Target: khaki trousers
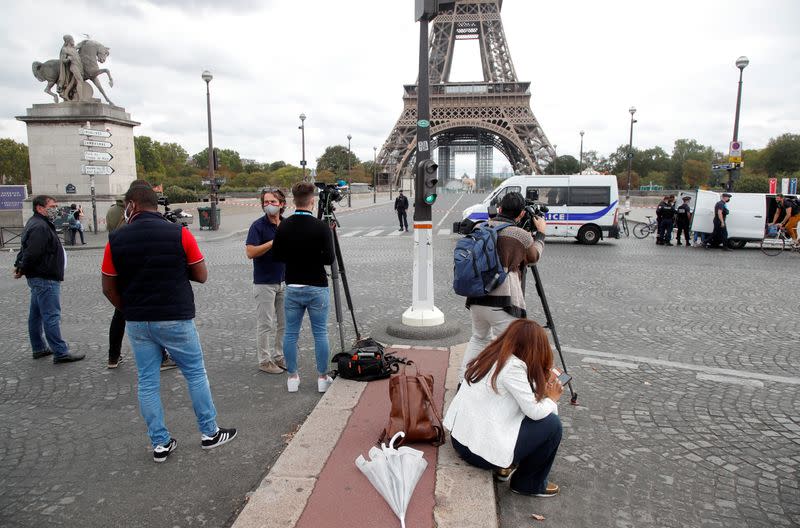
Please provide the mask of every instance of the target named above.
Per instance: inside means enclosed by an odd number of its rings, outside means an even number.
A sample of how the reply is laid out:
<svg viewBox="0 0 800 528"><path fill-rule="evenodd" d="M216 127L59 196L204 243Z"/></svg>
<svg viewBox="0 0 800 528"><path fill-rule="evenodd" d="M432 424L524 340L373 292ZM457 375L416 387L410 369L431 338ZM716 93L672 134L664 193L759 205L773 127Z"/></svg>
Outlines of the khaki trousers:
<svg viewBox="0 0 800 528"><path fill-rule="evenodd" d="M285 324L284 301L285 283L278 284L253 284L253 291L257 306L257 352L259 364L275 361L283 358L283 344Z"/></svg>

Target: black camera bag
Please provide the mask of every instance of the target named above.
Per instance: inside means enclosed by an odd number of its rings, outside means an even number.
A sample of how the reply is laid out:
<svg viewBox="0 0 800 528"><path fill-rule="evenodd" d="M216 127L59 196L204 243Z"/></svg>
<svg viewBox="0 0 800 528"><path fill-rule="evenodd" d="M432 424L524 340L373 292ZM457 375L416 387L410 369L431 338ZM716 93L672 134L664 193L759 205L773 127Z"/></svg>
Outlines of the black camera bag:
<svg viewBox="0 0 800 528"><path fill-rule="evenodd" d="M351 351L338 353L331 360L336 366L336 374L343 378L358 381L371 381L388 378L399 370L399 363L406 363L405 359L385 354L383 346L372 338L367 338L356 342Z"/></svg>

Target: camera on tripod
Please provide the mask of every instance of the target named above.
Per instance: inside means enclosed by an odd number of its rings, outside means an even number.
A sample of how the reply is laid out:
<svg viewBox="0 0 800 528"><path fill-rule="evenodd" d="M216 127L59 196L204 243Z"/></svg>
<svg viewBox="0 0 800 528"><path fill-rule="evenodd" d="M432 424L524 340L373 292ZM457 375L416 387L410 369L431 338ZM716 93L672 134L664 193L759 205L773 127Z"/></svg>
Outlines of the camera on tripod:
<svg viewBox="0 0 800 528"><path fill-rule="evenodd" d="M538 196L538 191L533 191L533 193L529 192L529 196L535 193L535 198L531 199L530 197L526 198L526 203L523 217L518 224L518 226L532 233L536 232L534 221L534 217L545 217L546 212L549 212L549 208L545 205L537 202Z"/></svg>
<svg viewBox="0 0 800 528"><path fill-rule="evenodd" d="M315 182L315 186L320 189L319 194L318 211L317 218L320 219L333 216L335 209L334 203L342 200L343 195L336 184L329 184L322 182Z"/></svg>

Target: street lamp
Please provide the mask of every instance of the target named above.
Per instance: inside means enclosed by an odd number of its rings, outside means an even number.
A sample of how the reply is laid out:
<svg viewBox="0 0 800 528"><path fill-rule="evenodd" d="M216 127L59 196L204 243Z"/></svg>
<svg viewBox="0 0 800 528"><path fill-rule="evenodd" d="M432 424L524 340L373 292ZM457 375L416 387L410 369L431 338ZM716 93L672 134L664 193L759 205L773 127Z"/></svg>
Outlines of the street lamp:
<svg viewBox="0 0 800 528"><path fill-rule="evenodd" d="M373 203L376 203L376 191L377 187L376 170L377 151L377 147L373 147L374 152L373 165Z"/></svg>
<svg viewBox="0 0 800 528"><path fill-rule="evenodd" d="M738 88L733 136L733 142L738 142L738 133L740 112L742 89L742 77L744 68L749 64L749 59L744 56L740 56L735 63L740 72ZM733 191L733 180L738 178L740 170L739 166L741 163L736 163L736 167L729 171L729 178L727 186L727 191Z"/></svg>
<svg viewBox="0 0 800 528"><path fill-rule="evenodd" d="M636 108L632 106L628 109L631 116L629 146L627 155L628 161L628 178L626 196L626 208L630 209L630 199L631 177L633 153L632 148L632 144L633 126L637 121L633 117L636 112Z"/></svg>
<svg viewBox="0 0 800 528"><path fill-rule="evenodd" d="M348 199L348 207L351 207L351 198L352 192L351 177L350 173L351 169L351 141L352 137L349 133L347 136L348 142L347 170Z"/></svg>
<svg viewBox="0 0 800 528"><path fill-rule="evenodd" d="M207 86L207 108L208 130L208 178L210 182L211 192L210 200L211 202L211 230L215 231L219 228L217 220L217 184L214 173L214 157L212 135L210 103L210 83L214 76L207 70L202 72L201 77Z"/></svg>
<svg viewBox="0 0 800 528"><path fill-rule="evenodd" d="M553 144L554 157L553 164L553 175L557 174L557 157L558 159L557 152L557 144Z"/></svg>
<svg viewBox="0 0 800 528"><path fill-rule="evenodd" d="M303 181L307 181L306 172L306 167L307 163L305 157L305 151L304 122L307 116L302 112L299 117L301 121L300 127L298 127L301 131L301 136L302 154L301 165L303 172Z"/></svg>
<svg viewBox="0 0 800 528"><path fill-rule="evenodd" d="M582 174L582 165L583 145L583 140L584 132L582 129L580 132L581 139L580 148L579 165L579 169L578 174Z"/></svg>

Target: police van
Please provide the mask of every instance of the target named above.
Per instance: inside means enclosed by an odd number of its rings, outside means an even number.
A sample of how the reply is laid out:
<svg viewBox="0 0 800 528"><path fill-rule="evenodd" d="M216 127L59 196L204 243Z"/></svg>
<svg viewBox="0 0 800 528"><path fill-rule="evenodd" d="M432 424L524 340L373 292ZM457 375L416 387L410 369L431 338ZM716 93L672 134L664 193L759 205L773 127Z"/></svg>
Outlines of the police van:
<svg viewBox="0 0 800 528"><path fill-rule="evenodd" d="M551 237L573 237L584 244L595 244L604 237L619 238L618 217L619 196L616 175L559 175L557 176L516 176L509 178L491 192L485 200L464 210L462 220L478 221L489 219L489 207L496 207L507 193L519 192L529 201L547 206L548 211L545 215L547 225L546 236Z"/></svg>

